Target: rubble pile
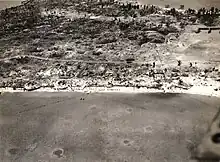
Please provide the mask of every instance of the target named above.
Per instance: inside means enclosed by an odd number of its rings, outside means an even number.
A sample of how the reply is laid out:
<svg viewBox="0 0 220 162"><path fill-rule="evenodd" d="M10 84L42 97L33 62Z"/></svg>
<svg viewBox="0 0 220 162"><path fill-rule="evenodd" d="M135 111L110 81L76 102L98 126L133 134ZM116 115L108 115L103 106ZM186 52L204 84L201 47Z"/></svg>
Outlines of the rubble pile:
<svg viewBox="0 0 220 162"><path fill-rule="evenodd" d="M199 68L195 65L190 64L188 65L182 65L178 64L174 67L162 68L154 63L150 64L143 64L122 62L121 64L111 63L91 63L71 62L71 61L62 63L57 61L52 62L46 64L47 61L43 61L31 59L26 58L27 62L20 64L20 59L14 59L7 62L0 62L4 64L5 69L1 69L0 77L4 78L0 81L0 88L12 87L13 89L34 90L44 87L48 87L52 88L59 87L66 89L73 87L111 87L115 86L120 87L138 87L136 88L145 87L151 89L155 89L164 90L164 88L171 88L190 89L193 85L202 86L213 86L206 82L210 77L217 82L219 82L220 71L217 68L213 67L203 69ZM46 66L42 66L36 69L30 67L33 62L36 64L48 65ZM16 64L13 69L6 68L13 64ZM190 81L187 79L191 78ZM215 89L217 88L213 85Z"/></svg>

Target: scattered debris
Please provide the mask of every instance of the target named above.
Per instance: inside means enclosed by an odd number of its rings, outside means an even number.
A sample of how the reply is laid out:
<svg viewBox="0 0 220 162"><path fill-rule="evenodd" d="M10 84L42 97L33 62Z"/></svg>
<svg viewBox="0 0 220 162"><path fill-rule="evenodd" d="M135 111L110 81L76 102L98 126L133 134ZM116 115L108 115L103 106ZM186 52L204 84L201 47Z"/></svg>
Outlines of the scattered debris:
<svg viewBox="0 0 220 162"><path fill-rule="evenodd" d="M15 90L22 89L26 91L32 91L49 87L56 90L72 90L76 87L106 87L110 88L115 86L134 87L140 88L143 87L157 89L162 89L166 86L174 85L179 88L184 89L188 89L195 85L200 84L209 79L219 82L219 72L215 69L212 70L200 67L197 64L193 65L192 61L186 65L182 60L178 60L178 65L163 66L169 64L168 62L176 59L165 56L171 52L170 48L175 48L180 45L179 38L184 31L186 26L190 24L195 24L197 20L201 23L205 22L208 17L206 12L209 11L217 18L219 11L214 9L201 9L197 11L193 9L184 10L184 5L181 5L179 10L166 5L166 9L151 5L139 5L131 3L117 3L117 1L96 1L78 0L70 1L46 0L44 1L30 1L19 6L0 11L0 50L2 54L0 57L0 88L4 89L9 87ZM206 30L210 33L219 28L211 27L206 28L199 28L197 32ZM190 78L195 77L193 81L181 80L183 78ZM159 52L155 53L156 48Z"/></svg>

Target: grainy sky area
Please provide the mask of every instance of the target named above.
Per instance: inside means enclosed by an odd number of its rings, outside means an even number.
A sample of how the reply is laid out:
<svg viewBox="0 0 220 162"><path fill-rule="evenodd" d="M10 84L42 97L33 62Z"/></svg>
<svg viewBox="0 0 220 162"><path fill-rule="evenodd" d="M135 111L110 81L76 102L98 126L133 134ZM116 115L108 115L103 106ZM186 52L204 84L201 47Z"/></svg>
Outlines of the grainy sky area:
<svg viewBox="0 0 220 162"><path fill-rule="evenodd" d="M166 4L169 4L174 7L178 7L182 4L186 6L184 7L190 8L188 7L195 8L206 7L210 7L212 6L220 8L220 0L139 0L141 3L146 4L155 4L163 6Z"/></svg>
<svg viewBox="0 0 220 162"><path fill-rule="evenodd" d="M20 4L22 0L0 0L0 9L3 9L9 7L15 6Z"/></svg>
<svg viewBox="0 0 220 162"><path fill-rule="evenodd" d="M173 7L178 7L182 4L184 4L186 8L190 8L188 7L194 8L207 7L215 6L216 7L220 8L220 0L138 0L143 4L154 4L158 5L163 6L166 4L170 4ZM23 0L0 0L0 9L2 9L8 7L14 6L20 4L20 2Z"/></svg>

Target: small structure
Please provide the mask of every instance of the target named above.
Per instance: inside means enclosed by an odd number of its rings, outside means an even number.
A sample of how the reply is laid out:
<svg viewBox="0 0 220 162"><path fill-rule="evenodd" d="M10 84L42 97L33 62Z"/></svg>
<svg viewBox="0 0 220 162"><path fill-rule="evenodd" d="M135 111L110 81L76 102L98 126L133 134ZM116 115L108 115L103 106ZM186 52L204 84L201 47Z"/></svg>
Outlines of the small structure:
<svg viewBox="0 0 220 162"><path fill-rule="evenodd" d="M131 63L135 61L135 59L133 58L127 58L126 61L127 63Z"/></svg>
<svg viewBox="0 0 220 162"><path fill-rule="evenodd" d="M203 30L209 31L208 32L209 35L212 31L216 30L220 30L220 27L213 27L209 28L198 28L196 32L194 33L199 33Z"/></svg>
<svg viewBox="0 0 220 162"><path fill-rule="evenodd" d="M166 3L165 8L170 8L170 6L171 5L167 4Z"/></svg>
<svg viewBox="0 0 220 162"><path fill-rule="evenodd" d="M180 5L180 8L179 9L183 10L184 9L184 5Z"/></svg>

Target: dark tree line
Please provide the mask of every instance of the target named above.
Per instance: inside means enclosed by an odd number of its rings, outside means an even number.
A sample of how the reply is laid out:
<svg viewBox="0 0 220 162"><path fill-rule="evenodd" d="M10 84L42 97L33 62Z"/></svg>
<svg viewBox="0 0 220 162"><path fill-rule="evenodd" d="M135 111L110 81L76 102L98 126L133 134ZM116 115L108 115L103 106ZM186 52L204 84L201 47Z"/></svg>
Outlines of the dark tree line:
<svg viewBox="0 0 220 162"><path fill-rule="evenodd" d="M197 13L197 16L201 23L202 23L209 26L215 25L215 23L216 21L219 16L219 9L217 8L211 7L211 9L207 9L203 8L199 9Z"/></svg>
<svg viewBox="0 0 220 162"><path fill-rule="evenodd" d="M14 7L1 11L0 16L0 28L2 28L5 30L13 30L19 28L30 28L32 27L41 21L41 14L40 7L37 5L30 4L27 4L15 7ZM11 24L9 29L7 28L8 24Z"/></svg>

